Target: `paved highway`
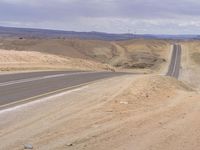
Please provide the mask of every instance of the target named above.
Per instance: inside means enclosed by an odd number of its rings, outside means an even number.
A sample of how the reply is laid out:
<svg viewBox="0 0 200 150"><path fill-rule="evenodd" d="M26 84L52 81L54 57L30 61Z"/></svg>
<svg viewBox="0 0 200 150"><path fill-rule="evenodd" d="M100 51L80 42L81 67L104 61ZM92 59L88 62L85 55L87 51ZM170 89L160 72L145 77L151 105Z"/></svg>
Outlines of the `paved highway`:
<svg viewBox="0 0 200 150"><path fill-rule="evenodd" d="M49 71L45 72L31 72L27 73L9 74L4 74L0 75L0 109L1 109L30 101L49 95L68 90L87 84L95 81L101 79L128 74L126 73L104 72L88 72L68 71ZM172 57L167 76L171 76L177 78L179 77L179 73L181 60L181 46L176 44L173 47Z"/></svg>
<svg viewBox="0 0 200 150"><path fill-rule="evenodd" d="M69 90L88 83L101 79L128 74L126 73L104 72L86 72L64 71L50 71L48 72L40 72L24 73L12 74L4 75L0 75L0 109L13 106L22 103L34 100L35 99L45 96L57 93L58 92Z"/></svg>
<svg viewBox="0 0 200 150"><path fill-rule="evenodd" d="M177 44L174 44L173 46L173 50L172 54L171 61L167 74L167 76L170 76L178 79L180 71L181 58L181 54L182 50L181 51L181 46Z"/></svg>

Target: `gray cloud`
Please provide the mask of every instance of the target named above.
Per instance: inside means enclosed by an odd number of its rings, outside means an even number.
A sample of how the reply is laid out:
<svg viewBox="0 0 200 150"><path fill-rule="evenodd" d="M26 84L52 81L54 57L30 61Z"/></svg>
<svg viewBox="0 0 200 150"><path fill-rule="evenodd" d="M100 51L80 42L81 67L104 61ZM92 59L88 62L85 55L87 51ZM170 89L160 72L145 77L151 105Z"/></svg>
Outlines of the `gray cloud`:
<svg viewBox="0 0 200 150"><path fill-rule="evenodd" d="M200 23L200 1L196 0L131 0L62 0L0 0L0 23L3 25L14 26L46 28L63 29L68 30L91 31L93 30L109 32L126 32L129 28L132 32L136 31L139 33L166 33L171 34L192 33L196 33L199 31Z"/></svg>

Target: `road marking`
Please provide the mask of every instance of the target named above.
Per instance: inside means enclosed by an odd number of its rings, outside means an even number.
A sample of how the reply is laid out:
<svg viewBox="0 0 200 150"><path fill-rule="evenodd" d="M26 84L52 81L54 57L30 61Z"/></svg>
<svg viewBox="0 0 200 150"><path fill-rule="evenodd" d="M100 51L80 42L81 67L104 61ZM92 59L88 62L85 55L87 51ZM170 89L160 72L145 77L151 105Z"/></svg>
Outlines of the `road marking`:
<svg viewBox="0 0 200 150"><path fill-rule="evenodd" d="M94 72L81 72L77 73L73 73L69 74L70 73L63 74L51 75L39 77L32 78L24 79L19 80L11 81L0 83L0 87L11 85L16 84L30 82L40 80L52 78L61 77L75 75L79 74L83 74L96 73Z"/></svg>
<svg viewBox="0 0 200 150"><path fill-rule="evenodd" d="M54 98L62 96L67 94L71 94L70 93L79 91L87 87L85 85L85 87L74 89L72 89L72 90L61 93L55 94L57 95L52 95L48 97L45 97L35 101L32 101L28 103L20 104L22 105L17 105L13 107L5 109L0 110L0 114L7 113L5 112L10 112L21 108L33 105L38 103L47 101Z"/></svg>
<svg viewBox="0 0 200 150"><path fill-rule="evenodd" d="M69 90L75 89L80 87L85 86L89 84L95 83L99 81L103 80L105 79L101 79L97 80L81 84L70 87L64 88L57 90L46 93L39 95L31 97L26 99L20 100L13 102L3 105L0 106L0 111L1 113L1 109L6 108L10 106L12 106L22 103L30 102L30 101L35 99L37 102L37 99L39 99L43 97L50 96L48 95L53 95L61 92L65 92Z"/></svg>

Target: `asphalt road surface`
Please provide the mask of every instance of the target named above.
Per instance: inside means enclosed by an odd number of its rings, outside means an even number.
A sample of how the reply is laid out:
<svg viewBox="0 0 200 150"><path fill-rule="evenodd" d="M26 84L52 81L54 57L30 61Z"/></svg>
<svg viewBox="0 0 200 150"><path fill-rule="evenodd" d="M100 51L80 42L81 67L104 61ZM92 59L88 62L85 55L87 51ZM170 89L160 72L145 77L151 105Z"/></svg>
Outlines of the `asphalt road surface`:
<svg viewBox="0 0 200 150"><path fill-rule="evenodd" d="M173 47L173 49L171 61L168 71L167 76L170 76L178 79L180 71L181 58L181 54L182 50L181 51L181 46L177 44L174 44Z"/></svg>
<svg viewBox="0 0 200 150"><path fill-rule="evenodd" d="M92 82L101 79L113 77L127 74L128 73L104 72L90 72L68 71L47 71L45 72L31 72L27 73L9 74L4 74L0 75L0 109L2 109L23 103L34 100L38 98L46 96L57 93L63 91L69 90ZM179 73L181 60L181 46L176 44L173 47L172 57L167 76L171 76L177 78L179 77Z"/></svg>
<svg viewBox="0 0 200 150"><path fill-rule="evenodd" d="M40 72L24 73L12 74L4 75L0 75L0 109L2 109L16 105L17 105L22 102L26 102L31 101L38 98L49 95L54 94L58 92L69 90L88 83L101 79L128 74L126 73L104 72L86 72L66 71L51 71L47 72Z"/></svg>

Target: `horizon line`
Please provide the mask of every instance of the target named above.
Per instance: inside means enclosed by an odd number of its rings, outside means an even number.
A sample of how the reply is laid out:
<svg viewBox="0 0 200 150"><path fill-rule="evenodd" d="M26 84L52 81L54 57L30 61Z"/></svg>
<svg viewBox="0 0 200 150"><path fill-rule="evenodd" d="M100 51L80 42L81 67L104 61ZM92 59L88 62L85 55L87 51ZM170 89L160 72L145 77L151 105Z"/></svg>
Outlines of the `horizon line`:
<svg viewBox="0 0 200 150"><path fill-rule="evenodd" d="M1 28L9 28L24 29L39 30L57 31L64 32L68 32L83 33L98 33L107 34L122 35L148 35L163 36L200 36L200 34L184 33L186 34L162 34L146 33L124 33L126 32L122 33L114 33L110 32L98 31L85 31L69 30L61 29L45 28L29 27L25 27L9 26L2 26L0 25Z"/></svg>

